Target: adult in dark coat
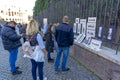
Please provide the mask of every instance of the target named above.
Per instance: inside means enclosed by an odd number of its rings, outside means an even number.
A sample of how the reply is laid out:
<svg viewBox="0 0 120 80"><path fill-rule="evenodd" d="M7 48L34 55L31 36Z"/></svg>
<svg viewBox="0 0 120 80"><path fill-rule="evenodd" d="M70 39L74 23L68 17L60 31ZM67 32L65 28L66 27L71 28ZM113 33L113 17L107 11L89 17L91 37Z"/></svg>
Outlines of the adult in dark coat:
<svg viewBox="0 0 120 80"><path fill-rule="evenodd" d="M48 28L46 33L45 34L46 42L45 47L48 53L47 55L48 61L49 62L53 62L54 61L51 57L51 52L53 52L54 42L52 34L53 34L51 30L52 26L51 24Z"/></svg>
<svg viewBox="0 0 120 80"><path fill-rule="evenodd" d="M23 36L24 43L26 40L26 32L27 24L25 24L25 26L24 24L20 30L20 34L24 35Z"/></svg>
<svg viewBox="0 0 120 80"><path fill-rule="evenodd" d="M69 49L71 48L69 47L73 45L74 37L73 29L72 28L69 24L69 17L68 16L64 16L63 19L63 23L60 23L56 28L55 34L55 38L57 42L58 46L58 51L56 56L55 65L55 71L60 71L58 69L59 67L61 55L62 55L62 63L61 67L63 72L65 71L69 71L70 69L66 67L67 61L69 54Z"/></svg>
<svg viewBox="0 0 120 80"><path fill-rule="evenodd" d="M15 31L16 22L13 21L9 21L11 22L7 22L9 23L3 27L1 31L2 35L2 40L4 47L5 50L8 50L10 55L9 56L9 61L11 69L11 71L13 75L20 74L23 72L16 69L20 67L16 67L15 64L17 59L18 51L18 47L22 46L21 45L20 41L21 37L22 36L18 35L17 34Z"/></svg>

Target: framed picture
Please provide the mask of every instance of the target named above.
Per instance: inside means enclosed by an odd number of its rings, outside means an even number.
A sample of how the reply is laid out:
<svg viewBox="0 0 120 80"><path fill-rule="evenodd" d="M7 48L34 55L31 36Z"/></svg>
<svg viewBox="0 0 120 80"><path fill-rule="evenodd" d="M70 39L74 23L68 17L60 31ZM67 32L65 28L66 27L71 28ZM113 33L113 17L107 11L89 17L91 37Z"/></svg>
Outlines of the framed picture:
<svg viewBox="0 0 120 80"><path fill-rule="evenodd" d="M86 37L95 37L96 25L96 23L89 23L88 21L87 26L87 30Z"/></svg>
<svg viewBox="0 0 120 80"><path fill-rule="evenodd" d="M98 36L97 34L98 38L102 38L103 28L101 25L98 29Z"/></svg>
<svg viewBox="0 0 120 80"><path fill-rule="evenodd" d="M79 34L76 40L76 42L80 43L84 40L85 36L84 34Z"/></svg>
<svg viewBox="0 0 120 80"><path fill-rule="evenodd" d="M81 29L81 34L87 35L86 34L86 19L80 19L80 23L81 27L82 31Z"/></svg>
<svg viewBox="0 0 120 80"><path fill-rule="evenodd" d="M76 18L75 21L75 23L79 23L79 18Z"/></svg>
<svg viewBox="0 0 120 80"><path fill-rule="evenodd" d="M76 34L77 25L78 24L74 23L73 30L74 33Z"/></svg>
<svg viewBox="0 0 120 80"><path fill-rule="evenodd" d="M110 25L107 30L107 37L106 35L107 40L112 41L114 37L115 31L115 26L114 25Z"/></svg>
<svg viewBox="0 0 120 80"><path fill-rule="evenodd" d="M80 23L78 23L77 32L78 34L82 34L82 29Z"/></svg>
<svg viewBox="0 0 120 80"><path fill-rule="evenodd" d="M98 18L95 17L88 17L88 22L92 23L96 23L96 19Z"/></svg>
<svg viewBox="0 0 120 80"><path fill-rule="evenodd" d="M90 43L90 48L95 49L93 50L99 51L102 43L102 41L94 39L92 39Z"/></svg>

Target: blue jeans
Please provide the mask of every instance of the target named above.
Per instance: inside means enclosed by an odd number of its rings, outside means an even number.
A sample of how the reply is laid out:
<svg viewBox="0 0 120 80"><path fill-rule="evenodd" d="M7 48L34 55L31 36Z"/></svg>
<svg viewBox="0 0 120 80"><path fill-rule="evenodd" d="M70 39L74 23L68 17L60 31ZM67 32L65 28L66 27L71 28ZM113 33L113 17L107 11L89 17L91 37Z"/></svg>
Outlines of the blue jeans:
<svg viewBox="0 0 120 80"><path fill-rule="evenodd" d="M38 66L38 70L39 80L43 80L43 68L44 62L36 62L35 60L31 59L32 67L32 74L33 80L37 80L37 77L36 72Z"/></svg>
<svg viewBox="0 0 120 80"><path fill-rule="evenodd" d="M62 52L63 52L62 65L62 71L65 71L66 69L66 65L68 57L69 51L69 47L59 47L59 49L56 57L55 66L54 64L55 68L55 71L58 71L59 66L60 62L60 60Z"/></svg>
<svg viewBox="0 0 120 80"><path fill-rule="evenodd" d="M58 54L58 49L56 39L55 41L55 36L54 39L54 49Z"/></svg>
<svg viewBox="0 0 120 80"><path fill-rule="evenodd" d="M9 61L11 69L11 72L15 72L16 70L16 66L15 65L17 58L18 52L18 48L10 50L9 51L10 55L9 56Z"/></svg>
<svg viewBox="0 0 120 80"><path fill-rule="evenodd" d="M50 59L51 59L51 53L49 51L47 54L47 58Z"/></svg>

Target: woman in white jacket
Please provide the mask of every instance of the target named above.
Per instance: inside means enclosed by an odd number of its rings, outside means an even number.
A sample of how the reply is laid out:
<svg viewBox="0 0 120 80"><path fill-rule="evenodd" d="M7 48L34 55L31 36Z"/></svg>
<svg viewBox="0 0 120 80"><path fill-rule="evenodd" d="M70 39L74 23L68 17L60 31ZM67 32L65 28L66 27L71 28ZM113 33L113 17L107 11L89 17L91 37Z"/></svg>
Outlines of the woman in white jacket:
<svg viewBox="0 0 120 80"><path fill-rule="evenodd" d="M30 44L32 47L39 46L39 47L43 52L45 56L46 52L42 37L41 36L38 32L39 32L38 25L38 24L35 20L31 20L28 25L26 31L27 37L29 38L27 38L30 42ZM38 70L39 80L43 80L43 68L44 60L43 62L34 60L35 59L31 59L32 67L32 74L33 80L37 80L37 77L36 72L38 66Z"/></svg>

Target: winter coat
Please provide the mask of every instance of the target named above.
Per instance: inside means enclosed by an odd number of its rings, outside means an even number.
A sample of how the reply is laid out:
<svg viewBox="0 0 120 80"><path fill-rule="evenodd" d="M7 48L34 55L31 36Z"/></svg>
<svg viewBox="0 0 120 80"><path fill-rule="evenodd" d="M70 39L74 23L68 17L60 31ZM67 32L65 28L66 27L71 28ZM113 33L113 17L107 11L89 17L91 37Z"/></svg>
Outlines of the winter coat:
<svg viewBox="0 0 120 80"><path fill-rule="evenodd" d="M26 30L27 26L23 26L20 30L20 34L23 34L23 38L26 38Z"/></svg>
<svg viewBox="0 0 120 80"><path fill-rule="evenodd" d="M10 26L7 26L6 24L6 26L2 28L1 32L2 36L2 40L4 47L5 50L9 50L17 48L21 46L22 45L20 41L21 36L17 35L16 31L15 33L15 28L14 28Z"/></svg>
<svg viewBox="0 0 120 80"><path fill-rule="evenodd" d="M55 38L57 42L59 47L68 47L72 45L74 40L74 35L72 27L68 24L64 23L62 23L56 27L55 36Z"/></svg>
<svg viewBox="0 0 120 80"><path fill-rule="evenodd" d="M52 35L52 32L51 31L47 31L45 35L46 39L45 47L48 53L49 52L53 52L54 43Z"/></svg>

